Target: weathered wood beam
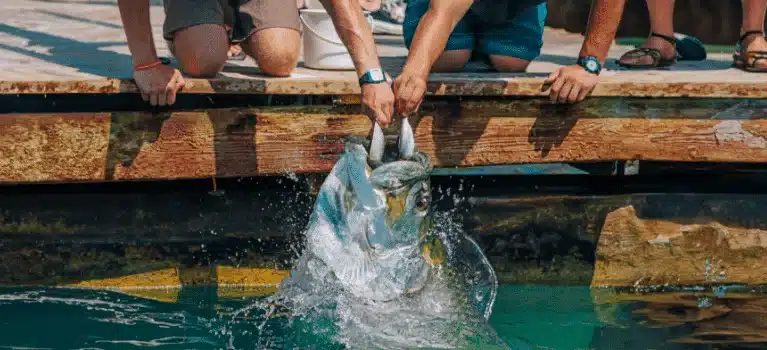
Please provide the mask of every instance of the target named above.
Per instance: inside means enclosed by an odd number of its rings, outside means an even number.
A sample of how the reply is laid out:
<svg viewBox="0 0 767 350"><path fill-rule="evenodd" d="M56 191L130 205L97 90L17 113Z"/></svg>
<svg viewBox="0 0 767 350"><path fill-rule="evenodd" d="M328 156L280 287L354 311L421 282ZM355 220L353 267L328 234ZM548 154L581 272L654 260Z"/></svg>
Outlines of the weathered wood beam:
<svg viewBox="0 0 767 350"><path fill-rule="evenodd" d="M767 98L767 83L755 75L734 70L727 73L703 74L699 71L654 72L650 75L643 72L605 72L591 95L593 97L684 97L729 98ZM243 78L187 79L183 94L286 94L309 95L355 95L361 93L356 76L350 72L331 72L300 69L295 76L287 78L276 78L254 75ZM545 74L535 73L482 74L472 73L431 74L428 85L427 94L437 96L517 96L540 97L548 96L548 86L544 85ZM0 94L63 94L82 93L95 94L138 93L137 87L132 79L101 78L84 80L30 80L26 81L0 80ZM390 71L396 77L398 67Z"/></svg>
<svg viewBox="0 0 767 350"><path fill-rule="evenodd" d="M767 227L761 222L757 225L730 225L723 219L709 216L691 217L686 220L658 218L647 219L639 217L633 205L617 209L606 216L596 251L597 257L592 285L596 286L635 285L684 285L730 283L759 285L767 283L767 267L762 263L767 252Z"/></svg>
<svg viewBox="0 0 767 350"><path fill-rule="evenodd" d="M764 195L702 194L637 194L616 196L553 196L532 201L529 197L509 198L478 198L470 201L471 207L467 216L467 227L484 247L491 263L499 269L499 277L516 272L514 252L533 260L582 260L590 261L590 284L595 287L649 287L667 285L706 285L724 283L754 285L767 284L767 269L762 262L767 254L767 220L763 214L767 201Z"/></svg>
<svg viewBox="0 0 767 350"><path fill-rule="evenodd" d="M468 206L456 208L453 217L480 245L503 283L533 284L538 283L625 287L645 287L726 283L745 284L767 284L767 274L762 263L767 253L767 219L763 214L767 199L766 195L698 194L670 194L603 196L549 196L543 199L531 199L531 195L498 198L474 197L471 190L465 191ZM217 196L202 191L183 191L179 193L135 193L0 195L0 285L29 284L72 284L128 276L171 268L189 268L212 265L289 268L291 261L301 250L301 238L313 199L304 192L297 195L288 187L274 193L276 189L253 191L227 189ZM438 205L437 211L448 210Z"/></svg>
<svg viewBox="0 0 767 350"><path fill-rule="evenodd" d="M0 183L147 180L246 176L325 172L331 168L342 149L342 138L351 135L367 136L371 123L354 105L196 110L157 113L143 112L33 114L0 114ZM767 121L753 114L766 108L760 104L730 100L683 105L655 101L595 100L572 107L551 105L543 100L437 102L428 104L414 121L418 147L431 156L435 166L444 168L511 164L628 160L632 159L687 162L732 162L755 163L767 161Z"/></svg>

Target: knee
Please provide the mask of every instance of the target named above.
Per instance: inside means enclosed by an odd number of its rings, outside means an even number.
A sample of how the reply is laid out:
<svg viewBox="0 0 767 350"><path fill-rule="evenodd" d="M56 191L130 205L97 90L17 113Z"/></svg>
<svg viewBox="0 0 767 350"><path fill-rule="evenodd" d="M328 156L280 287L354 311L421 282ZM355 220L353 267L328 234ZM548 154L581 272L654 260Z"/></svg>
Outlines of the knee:
<svg viewBox="0 0 767 350"><path fill-rule="evenodd" d="M525 72L531 61L525 60L519 58L508 56L491 56L490 58L493 66L496 70L500 72L513 73L518 73Z"/></svg>
<svg viewBox="0 0 767 350"><path fill-rule="evenodd" d="M432 67L431 71L435 73L446 73L462 71L465 66L471 58L472 50L452 50L450 51L446 51L440 56Z"/></svg>
<svg viewBox="0 0 767 350"><path fill-rule="evenodd" d="M276 48L264 53L256 56L257 63L262 72L265 74L277 77L285 77L290 76L297 64L299 55L297 51L283 49L281 50Z"/></svg>
<svg viewBox="0 0 767 350"><path fill-rule="evenodd" d="M217 53L213 54L196 51L190 55L178 57L184 73L190 76L198 78L208 78L215 77L222 69L228 57L225 50L223 54Z"/></svg>
<svg viewBox="0 0 767 350"><path fill-rule="evenodd" d="M201 25L181 30L174 34L174 39L171 47L174 54L178 59L184 73L192 76L201 78L212 77L218 74L221 70L226 62L228 49L228 39L225 31L223 27L211 25ZM208 38L207 42L201 45L199 40L202 37Z"/></svg>
<svg viewBox="0 0 767 350"><path fill-rule="evenodd" d="M301 37L299 32L294 30L281 28L269 28L254 33L243 47L249 55L255 59L259 67L264 74L279 77L285 77L290 75L297 65L300 51L300 43Z"/></svg>

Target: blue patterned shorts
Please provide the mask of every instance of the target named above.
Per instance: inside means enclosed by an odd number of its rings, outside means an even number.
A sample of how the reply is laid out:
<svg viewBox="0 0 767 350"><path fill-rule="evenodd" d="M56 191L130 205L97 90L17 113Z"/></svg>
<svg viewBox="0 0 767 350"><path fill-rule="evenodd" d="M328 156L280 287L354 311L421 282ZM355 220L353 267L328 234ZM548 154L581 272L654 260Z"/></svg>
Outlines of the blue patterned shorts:
<svg viewBox="0 0 767 350"><path fill-rule="evenodd" d="M543 42L543 34L547 13L546 2L539 5L529 7L512 18L508 19L504 25L491 27L484 24L481 18L469 11L459 22L449 37L445 50L446 51L467 49L488 55L509 56L524 60L531 61L539 56ZM403 27L403 31L406 47L410 49L413 37L420 20L429 8L430 0L408 0Z"/></svg>

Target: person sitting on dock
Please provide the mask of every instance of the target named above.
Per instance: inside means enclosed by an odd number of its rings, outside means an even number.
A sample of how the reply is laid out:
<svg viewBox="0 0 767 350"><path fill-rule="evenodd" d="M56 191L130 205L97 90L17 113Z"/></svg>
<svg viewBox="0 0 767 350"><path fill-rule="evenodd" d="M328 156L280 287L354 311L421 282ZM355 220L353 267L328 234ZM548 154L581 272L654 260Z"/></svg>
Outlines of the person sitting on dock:
<svg viewBox="0 0 767 350"><path fill-rule="evenodd" d="M408 115L416 111L423 98L429 72L460 72L472 58L478 56L488 60L496 70L503 72L524 72L531 61L540 55L547 12L545 0L408 0L403 30L409 53L401 74L394 81L396 113ZM547 78L546 83L551 84L550 99L563 103L581 101L596 85L600 71L616 33L626 0L593 0L589 25L579 58L575 64L558 69Z"/></svg>
<svg viewBox="0 0 767 350"><path fill-rule="evenodd" d="M228 59L231 43L240 43L247 55L254 58L262 72L268 75L280 77L289 76L296 66L299 58L301 35L298 9L295 2L280 0L164 0L165 18L163 34L172 52L178 59L185 74L195 77L206 78L215 76L219 73ZM362 103L367 115L374 120L387 121L391 119L394 98L389 79L383 75L372 32L366 21L359 0L321 0L352 57L362 86ZM175 101L177 91L184 87L184 80L179 71L164 64L158 57L152 36L149 12L149 0L117 0L128 44L134 64L134 78L144 100L156 106L172 105Z"/></svg>

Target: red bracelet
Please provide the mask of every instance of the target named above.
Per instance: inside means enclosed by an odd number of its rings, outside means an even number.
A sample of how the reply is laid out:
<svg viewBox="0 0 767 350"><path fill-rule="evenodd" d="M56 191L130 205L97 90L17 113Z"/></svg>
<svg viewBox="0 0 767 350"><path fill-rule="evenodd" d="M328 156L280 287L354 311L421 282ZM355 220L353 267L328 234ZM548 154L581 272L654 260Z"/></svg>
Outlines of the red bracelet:
<svg viewBox="0 0 767 350"><path fill-rule="evenodd" d="M144 70L152 68L162 64L164 63L159 59L156 59L156 60L150 63L139 65L134 65L134 71Z"/></svg>

